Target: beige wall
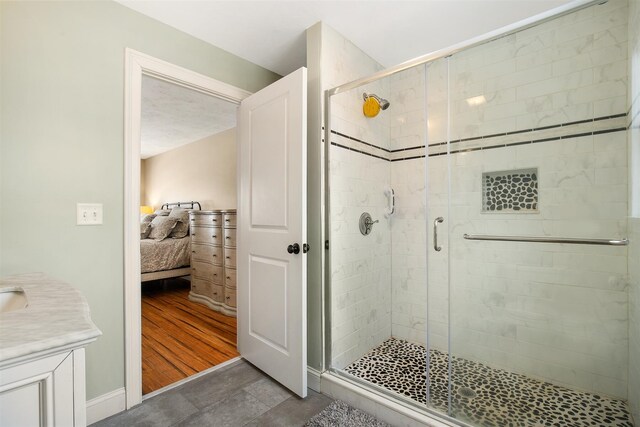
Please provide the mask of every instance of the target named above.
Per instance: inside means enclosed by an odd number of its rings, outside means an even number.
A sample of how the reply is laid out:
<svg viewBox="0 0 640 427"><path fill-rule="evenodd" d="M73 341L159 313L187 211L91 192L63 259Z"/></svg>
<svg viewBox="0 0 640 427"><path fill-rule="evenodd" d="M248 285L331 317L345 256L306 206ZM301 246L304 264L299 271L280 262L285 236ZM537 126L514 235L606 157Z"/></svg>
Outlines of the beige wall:
<svg viewBox="0 0 640 427"><path fill-rule="evenodd" d="M146 188L146 161L145 159L141 159L140 166L140 173L141 177L140 182L140 204L143 205L147 205Z"/></svg>
<svg viewBox="0 0 640 427"><path fill-rule="evenodd" d="M142 186L145 190L145 204L150 205L157 209L164 203L169 202L196 201L200 202L203 210L220 209L235 209L237 201L236 166L236 129L234 128L149 158L143 161Z"/></svg>
<svg viewBox="0 0 640 427"><path fill-rule="evenodd" d="M90 306L92 318L104 334L87 348L87 398L92 399L124 386L123 206L124 194L124 57L128 47L249 91L256 91L278 79L278 75L112 1L2 2L0 6L1 93L0 154L0 275L41 271L70 283L84 294ZM75 225L76 202L96 202L104 204L104 225L81 228Z"/></svg>

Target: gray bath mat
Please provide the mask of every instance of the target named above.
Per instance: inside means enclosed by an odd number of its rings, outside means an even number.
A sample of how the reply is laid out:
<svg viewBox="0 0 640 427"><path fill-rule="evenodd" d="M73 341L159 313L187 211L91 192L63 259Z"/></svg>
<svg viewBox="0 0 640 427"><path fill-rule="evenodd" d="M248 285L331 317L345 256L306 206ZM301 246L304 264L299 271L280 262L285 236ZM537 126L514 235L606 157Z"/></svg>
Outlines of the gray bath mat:
<svg viewBox="0 0 640 427"><path fill-rule="evenodd" d="M304 427L331 427L335 426L346 427L358 427L362 426L373 427L390 427L390 425L385 423L366 413L350 406L346 403L339 400L335 400L322 411L308 421Z"/></svg>

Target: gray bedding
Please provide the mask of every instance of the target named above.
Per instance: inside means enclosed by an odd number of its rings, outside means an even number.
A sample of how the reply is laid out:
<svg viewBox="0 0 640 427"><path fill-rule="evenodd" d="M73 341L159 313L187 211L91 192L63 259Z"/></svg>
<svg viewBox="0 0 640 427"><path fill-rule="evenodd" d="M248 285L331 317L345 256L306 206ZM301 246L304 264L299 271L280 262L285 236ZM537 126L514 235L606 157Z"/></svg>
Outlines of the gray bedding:
<svg viewBox="0 0 640 427"><path fill-rule="evenodd" d="M190 236L178 239L168 238L161 241L156 241L152 239L145 239L141 240L141 272L146 273L174 269L190 265Z"/></svg>

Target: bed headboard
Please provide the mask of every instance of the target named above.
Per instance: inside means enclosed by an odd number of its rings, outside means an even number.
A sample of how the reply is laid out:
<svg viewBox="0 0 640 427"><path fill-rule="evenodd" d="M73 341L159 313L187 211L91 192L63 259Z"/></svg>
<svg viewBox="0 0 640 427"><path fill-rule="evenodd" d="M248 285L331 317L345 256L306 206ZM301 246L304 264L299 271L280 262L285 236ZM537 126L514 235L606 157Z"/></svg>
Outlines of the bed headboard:
<svg viewBox="0 0 640 427"><path fill-rule="evenodd" d="M175 207L178 207L186 209L193 209L202 210L200 203L196 201L192 201L188 202L178 202L166 203L161 206L161 209L165 209L169 210Z"/></svg>

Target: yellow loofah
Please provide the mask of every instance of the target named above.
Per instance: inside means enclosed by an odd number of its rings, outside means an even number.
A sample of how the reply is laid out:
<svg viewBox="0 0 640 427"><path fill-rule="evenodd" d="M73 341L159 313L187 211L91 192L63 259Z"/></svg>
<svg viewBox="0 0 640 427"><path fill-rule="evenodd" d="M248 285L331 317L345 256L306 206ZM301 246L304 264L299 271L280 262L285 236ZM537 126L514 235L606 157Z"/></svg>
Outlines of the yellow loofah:
<svg viewBox="0 0 640 427"><path fill-rule="evenodd" d="M368 97L365 101L363 107L363 112L365 116L371 118L377 116L380 111L380 105L378 101L374 98L372 97Z"/></svg>

